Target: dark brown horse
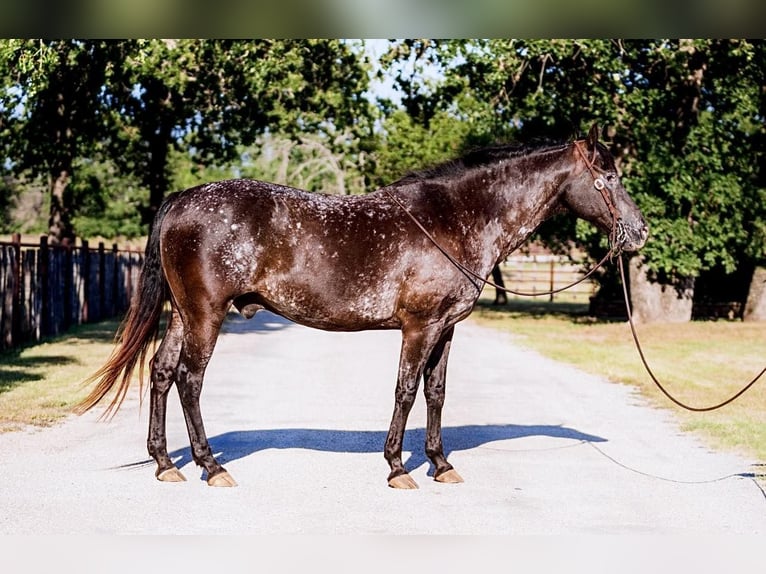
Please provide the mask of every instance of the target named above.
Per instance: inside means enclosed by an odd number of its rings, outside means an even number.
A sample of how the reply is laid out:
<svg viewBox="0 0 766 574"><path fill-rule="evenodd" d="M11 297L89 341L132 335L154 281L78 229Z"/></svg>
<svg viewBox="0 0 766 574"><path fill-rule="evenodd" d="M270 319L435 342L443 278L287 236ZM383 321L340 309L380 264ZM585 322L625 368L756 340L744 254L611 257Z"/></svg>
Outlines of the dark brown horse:
<svg viewBox="0 0 766 574"><path fill-rule="evenodd" d="M445 458L442 442L441 419L448 357L455 324L469 316L484 284L474 276L459 269L434 243L480 277L486 277L497 263L518 247L547 218L566 209L610 234L613 249L630 251L640 248L647 238L647 224L619 180L611 154L597 139L597 130L592 128L587 139L566 144L531 147L498 146L480 150L432 169L413 174L365 196L329 196L253 180L232 180L198 186L168 196L157 214L147 246L139 290L122 327L120 343L107 363L92 378L98 383L78 407L79 413L90 409L117 386L105 414L113 413L123 401L136 366L140 377L168 295L172 306L166 333L150 364L150 415L147 449L157 463L156 478L166 481L185 480L168 456L165 431L167 391L176 383L196 464L205 468L210 486L232 486L237 484L212 455L198 404L205 371L224 319L233 304L246 318L265 308L300 324L327 330L399 329L403 333L393 414L383 453L390 466L389 486L400 488L417 488L402 464L402 443L406 422L422 376L427 404L426 453L434 465L436 481L459 483L462 479ZM432 235L428 239L413 217Z"/></svg>

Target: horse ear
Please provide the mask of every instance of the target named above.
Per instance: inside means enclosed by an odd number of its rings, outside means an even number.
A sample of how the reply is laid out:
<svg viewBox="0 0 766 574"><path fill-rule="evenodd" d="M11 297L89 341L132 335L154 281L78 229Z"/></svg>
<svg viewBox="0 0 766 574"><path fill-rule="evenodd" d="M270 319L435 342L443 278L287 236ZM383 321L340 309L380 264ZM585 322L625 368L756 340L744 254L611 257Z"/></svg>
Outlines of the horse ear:
<svg viewBox="0 0 766 574"><path fill-rule="evenodd" d="M588 146L592 148L595 147L598 142L600 130L597 123L594 123L591 127L588 134L587 138L587 142Z"/></svg>

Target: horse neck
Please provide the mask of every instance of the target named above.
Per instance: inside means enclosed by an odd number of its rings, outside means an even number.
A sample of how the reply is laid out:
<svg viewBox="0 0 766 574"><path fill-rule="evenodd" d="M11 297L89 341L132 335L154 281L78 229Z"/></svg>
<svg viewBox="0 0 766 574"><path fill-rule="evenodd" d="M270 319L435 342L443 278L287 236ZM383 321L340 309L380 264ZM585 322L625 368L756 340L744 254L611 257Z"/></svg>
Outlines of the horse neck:
<svg viewBox="0 0 766 574"><path fill-rule="evenodd" d="M564 159L564 148L506 158L465 171L460 174L438 174L432 177L406 177L385 188L388 193L404 191L404 196L410 195L421 199L410 205L414 208L415 216L424 220L437 221L444 218L444 209L450 212L448 219L460 224L452 227L452 232L459 234L453 240L463 248L463 256L474 263L476 273L489 273L493 265L519 247L543 221L561 209L559 200L561 185L569 175L569 167ZM431 193L437 193L441 198L433 197Z"/></svg>
<svg viewBox="0 0 766 574"><path fill-rule="evenodd" d="M559 198L562 185L571 171L563 160L563 151L555 150L511 158L493 166L488 166L483 174L476 174L485 185L477 185L479 204L483 206L485 224L479 232L485 235L485 243L491 245L492 256L498 260L504 258L521 245L537 228L544 221L561 210Z"/></svg>

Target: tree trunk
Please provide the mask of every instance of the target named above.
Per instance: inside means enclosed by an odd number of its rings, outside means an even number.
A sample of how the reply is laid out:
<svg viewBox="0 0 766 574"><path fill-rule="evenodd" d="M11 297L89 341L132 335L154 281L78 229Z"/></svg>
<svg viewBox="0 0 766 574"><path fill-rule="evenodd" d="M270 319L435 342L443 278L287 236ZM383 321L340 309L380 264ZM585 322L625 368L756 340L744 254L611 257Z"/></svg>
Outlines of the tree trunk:
<svg viewBox="0 0 766 574"><path fill-rule="evenodd" d="M69 202L66 196L66 191L70 177L70 170L63 168L51 170L50 183L50 189L51 199L49 217L49 243L52 245L60 245L65 238L72 240L74 236L73 230L70 218L70 209Z"/></svg>
<svg viewBox="0 0 766 574"><path fill-rule="evenodd" d="M637 323L665 322L672 323L686 322L691 321L694 290L694 278L688 278L676 284L661 283L650 279L640 257L632 257L629 263L629 274L630 296L633 320Z"/></svg>
<svg viewBox="0 0 766 574"><path fill-rule="evenodd" d="M743 316L743 321L761 321L766 320L766 267L760 266L756 266L751 281Z"/></svg>
<svg viewBox="0 0 766 574"><path fill-rule="evenodd" d="M157 133L149 139L150 152L147 164L147 171L144 180L149 188L150 195L148 209L144 209L142 215L143 223L147 225L150 234L154 218L165 196L169 186L168 179L168 157L170 145L170 129L163 124Z"/></svg>

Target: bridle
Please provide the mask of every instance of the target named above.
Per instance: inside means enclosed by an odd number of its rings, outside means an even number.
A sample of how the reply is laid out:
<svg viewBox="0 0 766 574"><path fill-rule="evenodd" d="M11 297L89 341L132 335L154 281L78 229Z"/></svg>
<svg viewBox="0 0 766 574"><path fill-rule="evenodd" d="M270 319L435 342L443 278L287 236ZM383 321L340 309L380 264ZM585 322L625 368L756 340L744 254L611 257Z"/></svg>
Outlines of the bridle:
<svg viewBox="0 0 766 574"><path fill-rule="evenodd" d="M653 382L664 395L672 402L680 407L693 412L707 412L719 409L731 403L737 399L753 386L766 372L766 367L741 389L736 393L725 400L711 406L701 407L691 406L679 400L670 394L656 376L649 365L638 337L631 311L630 302L624 268L623 258L619 256L618 264L629 326L640 358L647 373ZM594 186L601 194L612 216L613 222L610 242L615 250L618 229L619 217L609 194L607 185L600 175L606 173L595 165L596 149L594 145L593 157L589 160L581 147L582 139L574 143L576 149L584 161L594 180Z"/></svg>
<svg viewBox="0 0 766 574"><path fill-rule="evenodd" d="M582 147L584 140L576 140L573 144L576 150L584 161L586 168L590 173L593 179L593 185L600 193L612 218L612 227L610 235L610 255L618 255L620 249L617 242L619 223L621 219L612 199L611 194L611 188L603 178L608 173L594 164L597 156L597 149L594 144L592 157L589 159Z"/></svg>
<svg viewBox="0 0 766 574"><path fill-rule="evenodd" d="M714 405L703 407L691 406L676 398L669 393L653 372L644 354L643 349L639 340L632 315L624 268L623 258L618 256L618 264L629 326L641 361L648 375L661 392L672 402L680 407L693 412L708 412L719 409L733 402L751 388L766 372L766 367L742 388L730 397ZM615 251L617 245L616 241L619 225L619 216L609 193L608 186L601 176L607 172L594 165L597 151L594 145L592 158L588 159L581 146L582 140L574 141L575 147L593 178L593 185L601 194L612 216L613 222L610 240L612 249L608 255L614 253L620 255L619 251Z"/></svg>

